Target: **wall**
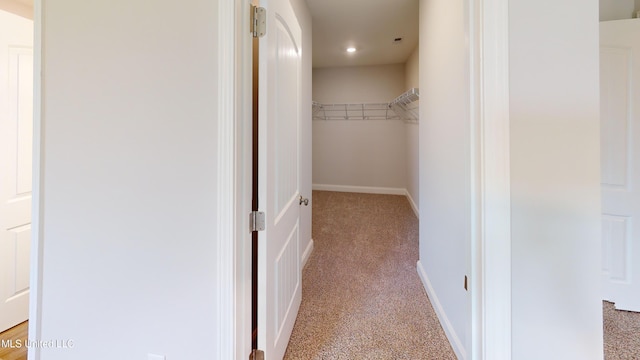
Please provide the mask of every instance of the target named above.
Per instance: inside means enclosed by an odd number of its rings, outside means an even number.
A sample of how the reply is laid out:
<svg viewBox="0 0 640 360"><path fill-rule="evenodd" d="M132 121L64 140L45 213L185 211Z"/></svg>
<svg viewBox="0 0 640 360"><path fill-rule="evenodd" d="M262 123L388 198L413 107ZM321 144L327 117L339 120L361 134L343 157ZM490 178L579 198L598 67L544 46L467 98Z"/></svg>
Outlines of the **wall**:
<svg viewBox="0 0 640 360"><path fill-rule="evenodd" d="M419 212L419 155L419 123L406 123L405 128L407 173L406 178L406 185L408 197L417 216ZM405 90L413 88L419 88L419 47L416 48L405 64Z"/></svg>
<svg viewBox="0 0 640 360"><path fill-rule="evenodd" d="M599 0L599 20L604 21L626 19L631 19L634 12L634 8L640 10L640 0Z"/></svg>
<svg viewBox="0 0 640 360"><path fill-rule="evenodd" d="M218 80L217 27L218 1L191 0L189 6L169 0L154 1L153 6L143 0L100 2L59 0L42 2L43 31L42 58L42 176L40 209L42 253L40 340L72 339L74 347L69 349L43 348L40 360L104 359L115 358L146 359L147 353L165 354L168 359L210 358L216 350L216 296L222 289L216 284L217 208L217 84ZM188 346L184 344L208 344L204 346Z"/></svg>
<svg viewBox="0 0 640 360"><path fill-rule="evenodd" d="M406 90L413 88L419 88L420 84L419 73L419 64L420 66L419 57L419 46L417 46L405 64L405 86Z"/></svg>
<svg viewBox="0 0 640 360"><path fill-rule="evenodd" d="M310 13L304 0L292 0L291 2L302 31L302 108L303 116L301 130L301 143L302 147L301 152L302 161L300 193L305 197L310 199L310 206L301 207L300 230L300 238L302 242L299 247L303 264L308 258L313 246L311 230L312 212L312 141L312 46L312 21Z"/></svg>
<svg viewBox="0 0 640 360"><path fill-rule="evenodd" d="M470 81L467 69L468 53L465 30L465 9L463 0L420 0L420 91L421 95L419 135L420 181L420 256L418 270L443 327L459 359L465 359L469 351L470 297L463 287L464 277L467 273L467 262L470 240L471 209L470 205L471 171L469 104Z"/></svg>
<svg viewBox="0 0 640 360"><path fill-rule="evenodd" d="M321 121L315 120L313 124L313 183L315 188L328 185L334 190L338 187L356 187L347 189L365 191L372 188L381 188L395 190L403 194L406 186L406 159L405 130L403 121L381 120ZM406 91L405 87L404 64L391 65L331 68L317 68L313 70L313 100L323 103L387 103Z"/></svg>
<svg viewBox="0 0 640 360"><path fill-rule="evenodd" d="M509 4L510 74L512 254L512 358L521 360L548 359L603 359L602 313L600 267L600 235L599 106L599 44L598 9L596 1L572 0L511 0Z"/></svg>

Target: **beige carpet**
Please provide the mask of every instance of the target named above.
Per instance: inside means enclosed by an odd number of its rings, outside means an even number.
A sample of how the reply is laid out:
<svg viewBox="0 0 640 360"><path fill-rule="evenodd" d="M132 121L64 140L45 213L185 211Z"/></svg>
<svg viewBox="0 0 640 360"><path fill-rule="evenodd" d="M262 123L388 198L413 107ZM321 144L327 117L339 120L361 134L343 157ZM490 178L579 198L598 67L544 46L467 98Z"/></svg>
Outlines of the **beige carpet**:
<svg viewBox="0 0 640 360"><path fill-rule="evenodd" d="M613 303L603 302L604 341L605 360L636 360L640 359L640 313L615 310Z"/></svg>
<svg viewBox="0 0 640 360"><path fill-rule="evenodd" d="M302 303L285 358L286 359L456 359L415 270L418 257L418 222L405 196L358 194L313 191L313 228L314 250L303 273Z"/></svg>

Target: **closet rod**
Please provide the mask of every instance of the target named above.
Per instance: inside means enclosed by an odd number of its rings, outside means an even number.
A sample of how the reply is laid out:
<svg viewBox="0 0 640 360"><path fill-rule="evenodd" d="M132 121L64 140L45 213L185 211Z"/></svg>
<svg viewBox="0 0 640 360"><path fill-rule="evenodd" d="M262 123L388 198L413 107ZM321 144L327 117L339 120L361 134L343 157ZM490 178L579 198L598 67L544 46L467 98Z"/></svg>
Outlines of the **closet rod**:
<svg viewBox="0 0 640 360"><path fill-rule="evenodd" d="M412 88L389 103L362 103L340 104L324 104L313 101L313 120L403 120L416 123L419 116L419 90L416 88Z"/></svg>

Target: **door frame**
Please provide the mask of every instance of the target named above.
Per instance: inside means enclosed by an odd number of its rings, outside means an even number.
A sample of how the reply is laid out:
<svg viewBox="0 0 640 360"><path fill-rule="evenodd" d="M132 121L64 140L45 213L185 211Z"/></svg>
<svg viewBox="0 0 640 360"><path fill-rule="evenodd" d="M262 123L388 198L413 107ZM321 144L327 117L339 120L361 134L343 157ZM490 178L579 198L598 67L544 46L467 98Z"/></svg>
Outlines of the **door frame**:
<svg viewBox="0 0 640 360"><path fill-rule="evenodd" d="M510 167L509 66L509 15L508 0L469 0L470 10L469 24L471 89L470 93L471 147L472 220L471 247L471 359L511 359L511 228Z"/></svg>
<svg viewBox="0 0 640 360"><path fill-rule="evenodd" d="M33 20L34 24L34 43L33 48L34 54L33 135L33 147L32 214L32 232L30 262L31 269L30 274L29 316L28 333L30 339L41 339L42 280L43 276L43 257L42 226L43 222L42 205L42 188L43 180L42 171L44 154L42 152L42 145L44 140L42 134L43 121L42 116L42 77L41 79L43 54L42 47L42 0L34 0ZM40 359L40 347L33 347L28 353L28 360Z"/></svg>
<svg viewBox="0 0 640 360"><path fill-rule="evenodd" d="M219 171L218 184L218 204L219 214L226 214L224 219L220 219L218 233L218 268L216 280L221 289L230 290L220 292L216 311L218 315L217 334L215 341L218 359L246 359L251 352L252 345L251 336L252 329L251 318L252 293L251 234L249 226L249 215L251 211L252 189L252 38L250 31L250 0L235 0L233 1L219 1L218 22L219 26L218 41L219 66L218 95L219 106L218 127L218 138L219 150L217 154Z"/></svg>
<svg viewBox="0 0 640 360"><path fill-rule="evenodd" d="M508 0L469 0L471 15L469 20L470 44L472 147L472 201L474 228L471 239L472 297L471 335L472 359L509 359L511 354L511 281L509 100L509 53ZM215 305L218 321L215 325L217 332L213 347L216 357L222 359L245 359L251 351L251 254L248 216L251 206L250 176L251 172L251 118L251 40L249 33L249 0L218 1L218 105L218 151L216 158L219 167L217 208L223 217L219 219L216 281L222 290ZM41 77L34 76L34 163L32 260L29 333L31 338L40 338L43 263L42 254L42 158L42 126L46 119L42 119ZM43 54L42 47L42 0L34 0L34 69L36 74L41 74ZM29 352L29 360L40 359L39 349Z"/></svg>

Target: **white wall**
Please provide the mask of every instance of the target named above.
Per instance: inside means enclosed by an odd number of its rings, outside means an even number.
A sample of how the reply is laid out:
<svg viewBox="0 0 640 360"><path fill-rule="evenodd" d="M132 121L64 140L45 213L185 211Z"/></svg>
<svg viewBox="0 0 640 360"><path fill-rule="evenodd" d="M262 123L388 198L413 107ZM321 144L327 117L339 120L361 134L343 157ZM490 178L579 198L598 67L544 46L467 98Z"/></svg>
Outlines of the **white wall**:
<svg viewBox="0 0 640 360"><path fill-rule="evenodd" d="M107 359L146 359L147 353L165 354L168 359L211 358L216 346L216 295L223 290L216 285L217 175L217 22L218 1L192 0L189 5L167 0L154 1L153 6L142 0L99 2L60 0L53 2L43 1L43 35L42 182L41 213L42 259L40 339L73 339L74 347L70 349L42 349L42 360Z"/></svg>
<svg viewBox="0 0 640 360"><path fill-rule="evenodd" d="M573 0L510 0L509 5L510 72L512 255L512 358L521 360L548 359L603 359L602 309L600 283L600 242L599 101L599 45L598 8L595 1Z"/></svg>
<svg viewBox="0 0 640 360"><path fill-rule="evenodd" d="M407 170L406 185L408 196L413 205L418 211L419 194L419 123L406 123L405 128L406 154ZM416 48L405 64L405 89L420 88L419 79L419 47Z"/></svg>
<svg viewBox="0 0 640 360"><path fill-rule="evenodd" d="M312 214L312 145L312 110L312 21L310 13L304 0L292 0L291 2L293 7L302 32L302 109L304 116L302 120L301 133L301 141L302 147L301 151L302 163L301 187L300 191L303 196L310 199L310 205L301 208L300 227L300 235L301 243L299 247L303 262L307 260L313 245L312 240L311 228Z"/></svg>
<svg viewBox="0 0 640 360"><path fill-rule="evenodd" d="M640 0L599 0L599 20L602 21L628 19L632 18L634 12L634 8L640 10Z"/></svg>
<svg viewBox="0 0 640 360"><path fill-rule="evenodd" d="M419 47L418 45L405 64L405 87L407 90L411 88L419 88L420 84L419 73Z"/></svg>
<svg viewBox="0 0 640 360"><path fill-rule="evenodd" d="M420 257L418 268L430 298L453 347L459 359L464 359L469 351L470 298L463 286L467 268L468 249L470 242L470 191L471 187L469 97L470 82L466 66L468 53L465 30L465 9L463 0L420 0L420 90L421 94L419 136L420 176Z"/></svg>
<svg viewBox="0 0 640 360"><path fill-rule="evenodd" d="M349 186L400 189L406 189L406 159L405 130L403 121L374 120L350 121L313 121L313 185ZM313 100L323 103L387 103L406 91L405 85L404 64L395 65L330 68L313 68Z"/></svg>

